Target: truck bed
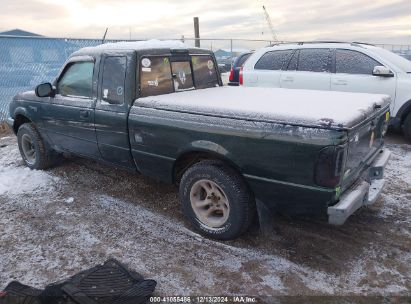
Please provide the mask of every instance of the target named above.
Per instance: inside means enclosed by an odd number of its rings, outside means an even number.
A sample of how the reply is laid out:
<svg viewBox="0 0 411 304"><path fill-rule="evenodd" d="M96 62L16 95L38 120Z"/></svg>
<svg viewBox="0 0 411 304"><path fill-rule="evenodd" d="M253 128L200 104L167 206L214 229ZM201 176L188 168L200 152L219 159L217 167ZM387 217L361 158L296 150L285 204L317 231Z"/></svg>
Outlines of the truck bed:
<svg viewBox="0 0 411 304"><path fill-rule="evenodd" d="M285 123L321 127L338 128L351 128L370 116L378 108L383 108L389 104L390 98L386 95L324 91L281 89L253 87L218 87L207 89L188 91L156 96L145 97L137 100L135 105L143 107L204 115L251 120Z"/></svg>

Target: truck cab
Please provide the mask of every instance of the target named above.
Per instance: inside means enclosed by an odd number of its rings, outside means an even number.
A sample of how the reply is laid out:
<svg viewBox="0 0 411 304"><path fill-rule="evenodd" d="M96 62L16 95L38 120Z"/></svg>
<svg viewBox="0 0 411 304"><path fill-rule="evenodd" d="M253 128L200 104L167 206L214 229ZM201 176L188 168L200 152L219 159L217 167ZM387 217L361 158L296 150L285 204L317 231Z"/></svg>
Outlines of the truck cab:
<svg viewBox="0 0 411 304"><path fill-rule="evenodd" d="M25 111L32 109L30 115L35 117L37 127L44 133L53 149L60 152L68 152L105 161L132 170L138 170L130 151L130 140L128 130L128 114L133 103L141 97L223 85L212 52L200 49L189 49L180 42L152 42L139 43L125 43L107 44L93 48L86 48L72 54L53 83L51 88L45 83L46 90L42 93L48 100L38 105L39 97L31 96L35 101ZM15 129L19 126L14 124Z"/></svg>

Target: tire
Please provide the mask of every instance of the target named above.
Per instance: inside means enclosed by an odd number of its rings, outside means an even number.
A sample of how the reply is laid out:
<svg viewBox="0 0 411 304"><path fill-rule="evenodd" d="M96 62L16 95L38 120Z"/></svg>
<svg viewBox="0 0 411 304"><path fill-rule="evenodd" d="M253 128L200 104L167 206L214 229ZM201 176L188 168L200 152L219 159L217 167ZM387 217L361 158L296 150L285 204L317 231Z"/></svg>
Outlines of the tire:
<svg viewBox="0 0 411 304"><path fill-rule="evenodd" d="M406 139L410 142L411 142L411 113L409 113L406 117L403 124L403 132Z"/></svg>
<svg viewBox="0 0 411 304"><path fill-rule="evenodd" d="M17 134L18 145L21 156L26 165L31 169L45 169L50 167L58 163L61 159L61 155L56 152L47 146L36 129L32 123L25 123L19 127Z"/></svg>
<svg viewBox="0 0 411 304"><path fill-rule="evenodd" d="M227 240L236 238L245 232L253 222L256 212L255 202L254 198L240 174L230 167L219 161L205 160L191 166L183 175L180 184L179 194L184 214L190 221L195 229L203 235L210 238L220 240Z"/></svg>

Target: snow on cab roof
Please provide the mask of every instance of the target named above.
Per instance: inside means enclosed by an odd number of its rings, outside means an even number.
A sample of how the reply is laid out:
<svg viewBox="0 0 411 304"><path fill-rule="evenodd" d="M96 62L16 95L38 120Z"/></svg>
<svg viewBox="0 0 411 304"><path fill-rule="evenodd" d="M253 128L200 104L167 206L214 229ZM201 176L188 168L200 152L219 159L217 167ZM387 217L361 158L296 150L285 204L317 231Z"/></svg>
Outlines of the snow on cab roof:
<svg viewBox="0 0 411 304"><path fill-rule="evenodd" d="M128 41L112 43L107 43L95 46L96 47L87 47L82 50L100 49L104 50L109 49L116 50L123 49L132 50L155 49L159 48L182 49L193 48L180 41L174 40L159 40L151 39L153 40L139 41Z"/></svg>

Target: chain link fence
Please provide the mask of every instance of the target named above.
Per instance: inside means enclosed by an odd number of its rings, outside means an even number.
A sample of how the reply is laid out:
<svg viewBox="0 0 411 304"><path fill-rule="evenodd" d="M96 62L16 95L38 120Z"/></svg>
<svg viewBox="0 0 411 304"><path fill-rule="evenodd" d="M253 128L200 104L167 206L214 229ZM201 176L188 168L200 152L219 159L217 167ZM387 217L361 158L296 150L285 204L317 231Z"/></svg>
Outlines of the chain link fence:
<svg viewBox="0 0 411 304"><path fill-rule="evenodd" d="M8 105L11 100L17 93L29 90L33 90L36 85L43 82L50 82L55 78L64 62L71 53L83 47L92 46L101 44L101 40L78 39L54 39L39 37L22 37L0 36L0 122L4 121L8 114Z"/></svg>
<svg viewBox="0 0 411 304"><path fill-rule="evenodd" d="M56 77L65 61L69 55L80 48L99 45L103 41L95 39L75 39L36 37L4 36L0 36L0 123L4 121L8 114L8 104L17 93L29 90L33 90L36 85L43 82L51 82ZM200 47L212 50L215 52L218 63L223 72L229 68L234 57L243 52L257 49L272 44L272 41L267 40L249 39L200 39ZM411 45L390 45L384 44L379 46L399 53L410 54ZM195 46L195 39L183 37L177 40L183 40L188 46ZM116 42L125 40L108 40L105 42Z"/></svg>

